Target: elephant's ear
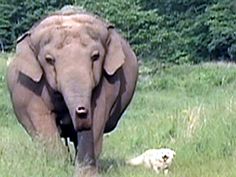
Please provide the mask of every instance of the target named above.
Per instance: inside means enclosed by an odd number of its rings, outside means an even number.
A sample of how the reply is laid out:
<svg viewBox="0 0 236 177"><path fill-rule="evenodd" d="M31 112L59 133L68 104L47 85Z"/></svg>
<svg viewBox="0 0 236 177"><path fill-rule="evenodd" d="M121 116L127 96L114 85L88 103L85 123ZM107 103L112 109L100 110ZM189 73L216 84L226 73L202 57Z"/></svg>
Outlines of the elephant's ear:
<svg viewBox="0 0 236 177"><path fill-rule="evenodd" d="M122 40L118 33L115 31L114 27L108 27L109 33L109 35L107 45L107 51L104 64L104 68L106 72L108 75L112 75L124 64L125 60L125 55L122 46L121 40Z"/></svg>
<svg viewBox="0 0 236 177"><path fill-rule="evenodd" d="M37 60L35 54L35 52L32 46L31 47L30 36L29 38L30 33L26 33L19 37L17 41L16 52L16 58L18 65L19 71L21 72L36 82L39 82L42 76L43 72L40 65Z"/></svg>

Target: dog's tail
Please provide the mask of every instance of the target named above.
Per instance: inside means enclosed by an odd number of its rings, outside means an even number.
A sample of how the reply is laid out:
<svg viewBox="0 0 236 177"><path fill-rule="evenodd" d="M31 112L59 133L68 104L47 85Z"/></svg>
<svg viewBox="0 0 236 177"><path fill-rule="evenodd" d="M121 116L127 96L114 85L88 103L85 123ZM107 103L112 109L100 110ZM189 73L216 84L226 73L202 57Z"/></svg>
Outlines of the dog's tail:
<svg viewBox="0 0 236 177"><path fill-rule="evenodd" d="M140 165L143 163L143 156L141 155L139 156L138 156L134 158L127 161L126 162L127 164L135 166Z"/></svg>

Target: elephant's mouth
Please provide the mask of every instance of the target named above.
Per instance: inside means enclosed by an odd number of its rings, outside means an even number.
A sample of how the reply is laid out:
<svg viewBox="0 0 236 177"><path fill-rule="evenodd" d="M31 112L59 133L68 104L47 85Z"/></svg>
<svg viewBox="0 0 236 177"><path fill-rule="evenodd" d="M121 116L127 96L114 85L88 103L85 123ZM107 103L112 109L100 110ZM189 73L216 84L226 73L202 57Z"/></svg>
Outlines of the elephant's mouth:
<svg viewBox="0 0 236 177"><path fill-rule="evenodd" d="M76 124L75 129L77 131L83 131L90 130L92 127L92 123L91 119L87 120L89 119L79 119Z"/></svg>

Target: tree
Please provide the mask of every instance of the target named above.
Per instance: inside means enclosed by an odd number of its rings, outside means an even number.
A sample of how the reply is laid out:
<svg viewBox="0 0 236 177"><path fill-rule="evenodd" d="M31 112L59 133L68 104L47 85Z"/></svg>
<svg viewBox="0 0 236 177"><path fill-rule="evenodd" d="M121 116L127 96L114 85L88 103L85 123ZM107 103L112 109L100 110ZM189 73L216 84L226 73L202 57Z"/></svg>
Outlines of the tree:
<svg viewBox="0 0 236 177"><path fill-rule="evenodd" d="M236 36L235 32L236 16L236 2L229 0L125 0L95 0L41 0L27 0L23 1L19 0L1 0L0 11L0 49L3 45L5 50L9 50L13 49L15 39L26 31L37 21L51 12L67 4L78 5L89 11L100 16L114 24L116 28L120 31L131 44L139 58L143 58L179 64L187 62L196 63L203 61L216 60L231 60L235 61L236 57Z"/></svg>
<svg viewBox="0 0 236 177"><path fill-rule="evenodd" d="M40 19L56 9L60 8L66 4L71 4L74 2L71 0L36 0L27 0L23 1L19 0L0 0L2 1L0 7L0 40L3 44L5 49L8 50L12 49L14 45L16 40L21 34L25 32L36 22Z"/></svg>

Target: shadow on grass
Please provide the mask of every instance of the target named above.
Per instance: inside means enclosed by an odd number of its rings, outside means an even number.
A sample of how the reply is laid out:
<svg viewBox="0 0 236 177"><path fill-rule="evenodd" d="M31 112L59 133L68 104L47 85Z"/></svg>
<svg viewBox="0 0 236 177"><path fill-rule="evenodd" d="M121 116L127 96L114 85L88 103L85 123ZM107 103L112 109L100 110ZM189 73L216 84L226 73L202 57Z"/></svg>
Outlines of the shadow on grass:
<svg viewBox="0 0 236 177"><path fill-rule="evenodd" d="M114 171L118 170L118 169L123 167L126 166L125 161L124 159L118 159L106 158L104 159L100 159L99 162L99 172L102 173L107 173L111 171L112 170L116 170Z"/></svg>

